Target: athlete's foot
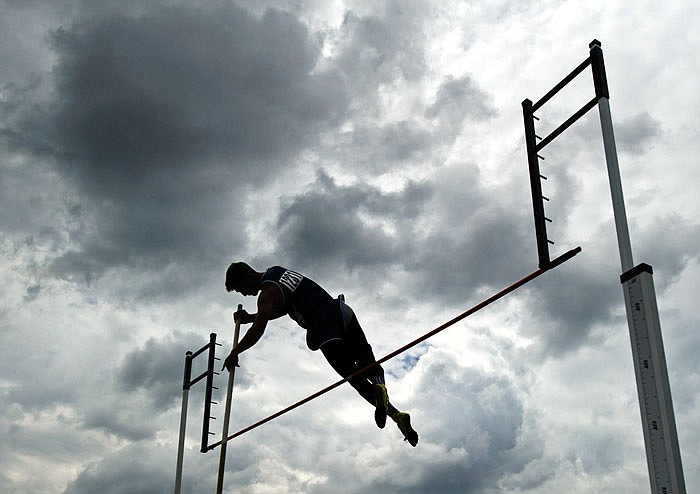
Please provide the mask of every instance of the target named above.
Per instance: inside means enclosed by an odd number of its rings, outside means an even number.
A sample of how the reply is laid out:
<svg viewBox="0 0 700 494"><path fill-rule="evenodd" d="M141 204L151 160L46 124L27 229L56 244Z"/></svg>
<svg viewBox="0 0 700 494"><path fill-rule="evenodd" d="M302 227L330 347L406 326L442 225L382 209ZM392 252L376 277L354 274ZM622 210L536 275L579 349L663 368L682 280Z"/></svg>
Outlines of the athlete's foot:
<svg viewBox="0 0 700 494"><path fill-rule="evenodd" d="M418 444L418 435L416 431L412 428L410 421L410 414L403 412L398 412L396 415L396 421L397 425L404 436L404 440L407 441L414 447Z"/></svg>
<svg viewBox="0 0 700 494"><path fill-rule="evenodd" d="M386 386L382 384L374 384L375 409L375 422L380 429L385 427L388 411L389 401Z"/></svg>

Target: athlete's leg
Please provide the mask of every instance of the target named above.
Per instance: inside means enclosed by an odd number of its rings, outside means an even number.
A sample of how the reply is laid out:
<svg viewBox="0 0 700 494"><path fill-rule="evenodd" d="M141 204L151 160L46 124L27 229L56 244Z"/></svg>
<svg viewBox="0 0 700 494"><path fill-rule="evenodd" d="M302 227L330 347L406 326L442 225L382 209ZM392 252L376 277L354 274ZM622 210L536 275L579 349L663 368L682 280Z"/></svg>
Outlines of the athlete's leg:
<svg viewBox="0 0 700 494"><path fill-rule="evenodd" d="M357 364L360 369L368 366L376 362L371 346L368 342L364 333L354 313L346 325L346 338L353 356ZM384 371L381 365L377 365L367 371L367 377L374 382L384 384Z"/></svg>
<svg viewBox="0 0 700 494"><path fill-rule="evenodd" d="M372 381L376 407L375 420L380 429L384 427L387 415L397 424L404 437L412 446L416 446L418 441L418 435L411 425L409 413L399 412L389 401L384 379L384 370L378 365L367 372L368 378ZM359 368L363 368L376 361L371 347L356 317L353 313L351 318L346 324L346 337ZM383 400L385 407L379 406Z"/></svg>
<svg viewBox="0 0 700 494"><path fill-rule="evenodd" d="M376 362L371 346L368 342L364 333L354 313L351 313L351 316L345 320L346 339L352 351L353 356L357 363L359 368L364 368ZM375 412L375 422L379 428L384 428L387 416L394 417L398 411L393 406L389 401L388 392L385 384L383 367L376 365L368 370L366 374L373 384L374 402L376 407Z"/></svg>
<svg viewBox="0 0 700 494"><path fill-rule="evenodd" d="M342 377L348 377L360 369L355 360L348 344L341 340L332 340L323 344L320 349L328 362ZM359 394L373 406L375 406L373 387L371 382L365 377L356 377L348 381L358 392Z"/></svg>
<svg viewBox="0 0 700 494"><path fill-rule="evenodd" d="M332 340L325 343L321 346L321 350L329 363L341 376L346 377L376 362L374 354L356 317L352 314L351 320L345 320L345 340ZM365 400L375 407L375 421L380 428L384 427L388 415L397 424L404 437L413 446L417 446L418 436L411 426L409 413L399 412L388 400L388 395L384 381L384 372L381 366L377 365L360 376L349 380L350 384L354 387Z"/></svg>

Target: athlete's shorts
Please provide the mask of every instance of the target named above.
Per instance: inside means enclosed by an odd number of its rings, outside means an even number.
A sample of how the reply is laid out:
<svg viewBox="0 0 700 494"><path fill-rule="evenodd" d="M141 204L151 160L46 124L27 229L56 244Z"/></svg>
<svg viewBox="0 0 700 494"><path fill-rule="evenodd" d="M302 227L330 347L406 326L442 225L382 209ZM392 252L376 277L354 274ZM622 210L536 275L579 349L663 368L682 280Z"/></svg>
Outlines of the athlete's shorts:
<svg viewBox="0 0 700 494"><path fill-rule="evenodd" d="M355 316L351 308L344 303L342 295L327 304L319 310L315 319L310 329L307 329L306 338L307 346L313 351L318 350L321 346L330 341L337 340L345 341L347 334L346 329L347 323Z"/></svg>

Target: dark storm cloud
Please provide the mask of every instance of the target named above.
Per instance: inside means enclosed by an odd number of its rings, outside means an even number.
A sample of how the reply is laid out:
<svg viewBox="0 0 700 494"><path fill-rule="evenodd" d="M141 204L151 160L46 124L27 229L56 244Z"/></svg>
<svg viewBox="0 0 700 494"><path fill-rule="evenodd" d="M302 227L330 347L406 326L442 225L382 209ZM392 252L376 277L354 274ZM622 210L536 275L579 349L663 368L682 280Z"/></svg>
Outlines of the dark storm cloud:
<svg viewBox="0 0 700 494"><path fill-rule="evenodd" d="M312 265L343 266L349 269L376 265L381 263L390 264L401 260L400 252L411 247L407 243L407 232L404 227L419 214L422 205L431 193L431 188L411 183L403 191L396 193L384 193L368 185L338 186L330 176L320 171L316 182L310 190L285 202L278 218L280 255L302 269ZM386 222L389 227L396 227L396 233L391 233L384 228L381 222Z"/></svg>
<svg viewBox="0 0 700 494"><path fill-rule="evenodd" d="M182 388L185 351L197 351L209 342L209 338L193 333L185 335L177 333L162 339L150 339L140 348L133 350L127 354L117 372L117 382L120 389L127 393L134 393L142 389L146 392L155 410L161 412L168 410L180 398ZM192 379L205 372L208 355L206 352L193 359ZM244 389L249 383L249 378L245 370L237 373L237 387ZM227 374L224 372L214 378L215 384L220 390L214 394L220 394L225 385ZM222 360L217 362L215 371L219 373L226 350L222 347L217 346L216 356ZM204 386L202 382L197 389L201 390ZM222 343L220 335L217 342Z"/></svg>
<svg viewBox="0 0 700 494"><path fill-rule="evenodd" d="M365 268L380 269L389 274L394 267L402 268L412 274L414 295L440 298L445 302L463 302L481 287L504 283L525 270L527 251L520 246L533 243L521 215L512 213L504 205L493 201L489 194L499 195L481 188L478 168L464 164L427 183L410 183L403 191L386 193L365 184L339 186L322 171L309 191L284 201L276 224L279 229L277 259L286 259L301 270L312 267L318 271L321 266L335 270ZM439 196L434 193L438 189L442 192Z"/></svg>
<svg viewBox="0 0 700 494"><path fill-rule="evenodd" d="M546 273L520 292L532 318L523 324L523 333L535 339L538 345L531 350L540 352L547 357L562 358L571 352L591 343L592 333L597 325L609 322L623 302L619 278L619 263L615 257L607 257L609 253L616 253L614 239L609 236L615 232L609 228L611 224L605 223L592 236L593 240L571 239L566 249L581 245L582 252L564 264ZM549 253L552 259L564 252L559 246Z"/></svg>
<svg viewBox="0 0 700 494"><path fill-rule="evenodd" d="M529 295L529 303L537 312L537 322L525 329L530 336L534 335L541 345L543 352L550 356L561 358L567 353L589 343L591 332L595 325L609 321L614 310L619 308L623 302L622 291L614 275L614 271L610 271L611 276L606 279L604 270L597 269L587 264L585 260L576 259L569 262L578 265L567 269L558 269L546 275L533 289L533 293Z"/></svg>
<svg viewBox="0 0 700 494"><path fill-rule="evenodd" d="M418 230L412 240L417 246L412 258L405 260L404 265L409 272L415 273L416 286L421 293L429 293L446 303L463 303L471 299L476 292L485 287L492 288L508 284L527 272L531 264L534 246L529 209L513 203L513 184L486 187L478 167L465 163L458 163L442 170L434 178L437 192L426 220L426 232Z"/></svg>
<svg viewBox="0 0 700 494"><path fill-rule="evenodd" d="M150 420L151 412L144 409L128 408L123 407L118 403L125 404L124 398L110 402L102 399L100 405L92 405L90 410L85 411L81 426L82 429L92 429L108 433L122 440L135 441L146 439L153 439L156 429L155 424Z"/></svg>
<svg viewBox="0 0 700 494"><path fill-rule="evenodd" d="M305 26L288 14L270 10L259 21L235 6L209 12L181 7L162 10L157 14L134 19L113 17L96 25L81 26L56 32L53 39L59 58L56 76L61 99L56 112L60 142L66 150L78 158L84 180L100 192L114 192L117 185L138 186L143 180L149 184L183 168L196 167L212 158L236 161L236 172L250 176L269 171L270 163L259 158L271 158L303 147L322 126L342 114L344 101L341 87L329 74L311 75L321 48L310 36Z"/></svg>
<svg viewBox="0 0 700 494"><path fill-rule="evenodd" d="M526 245L522 241L523 230L521 221L498 207L483 207L482 211L473 216L462 226L455 226L454 230L447 230L435 232L421 242L420 254L407 267L417 273L420 290L441 298L446 302L467 302L474 293L485 287L495 288L517 279L518 275L526 274L527 265L526 252L519 246ZM483 224L478 219L487 220Z"/></svg>
<svg viewBox="0 0 700 494"><path fill-rule="evenodd" d="M141 389L147 390L157 408L166 409L173 405L179 396L182 386L182 376L184 365L184 354L186 349L196 351L209 341L200 335L188 334L162 340L148 339L142 348L136 349L127 354L117 372L118 386L128 393Z"/></svg>
<svg viewBox="0 0 700 494"><path fill-rule="evenodd" d="M261 182L342 117L346 104L343 83L331 72L312 72L321 48L302 23L288 14L270 9L259 20L234 5L210 10L171 6L140 17L107 16L98 22L84 23L57 30L52 37L57 59L53 100L41 111L28 105L12 113L14 134L3 139L34 154L43 148L51 151L62 175L76 185L82 196L83 208L94 216L94 227L75 237L79 244L54 263L56 273L90 280L102 274L108 267L127 265L160 270L177 259L196 264L220 257L230 247L228 231L236 223L229 218L238 201L230 196L248 180Z"/></svg>
<svg viewBox="0 0 700 494"><path fill-rule="evenodd" d="M231 215L241 204L241 182L251 179L259 184L280 166L341 120L349 106L346 90L356 95L357 111L370 113L378 89L393 80L415 81L424 69L420 16L416 10L396 4L379 16L360 17L348 11L337 41L338 55L322 69L314 71L321 47L302 24L287 14L270 10L258 20L239 8L229 7L210 12L177 7L138 17L101 15L99 20L59 30L52 37L58 60L55 70L56 96L40 117L24 108L20 135L26 148L35 150L41 145L59 157L61 174L71 179L83 195L76 211L81 211L78 223L90 223L92 228L72 233L75 244L57 257L51 268L60 277L91 282L113 269L126 266L139 270L172 270L171 277L201 282L212 261L244 246L231 232L238 226ZM366 121L336 142L335 155L374 172L390 170L397 162L411 165L430 161L445 132L454 138L465 118L484 119L492 113L485 96L467 76L444 81L425 115L439 123L439 135L418 121L398 121L375 125ZM377 228L363 242L374 241L375 252L387 251L387 235ZM145 288L138 295L149 299L180 284L173 283L166 286ZM29 128L44 129L43 140L30 135Z"/></svg>

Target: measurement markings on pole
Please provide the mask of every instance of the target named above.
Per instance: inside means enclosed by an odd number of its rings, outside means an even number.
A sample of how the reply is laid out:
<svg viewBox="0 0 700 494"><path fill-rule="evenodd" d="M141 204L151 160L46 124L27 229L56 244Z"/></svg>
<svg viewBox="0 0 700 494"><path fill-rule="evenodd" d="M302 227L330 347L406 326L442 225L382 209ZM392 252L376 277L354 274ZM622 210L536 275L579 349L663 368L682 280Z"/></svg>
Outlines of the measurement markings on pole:
<svg viewBox="0 0 700 494"><path fill-rule="evenodd" d="M645 446L647 450L649 472L650 478L654 480L655 494L671 494L678 491L673 490L672 474L666 444L666 434L670 433L662 412L664 396L663 384L659 379L659 365L664 365L657 361L665 357L656 355L660 337L660 329L654 326L658 316L652 313L655 307L652 283L650 273L640 272L623 282L630 326L630 330L641 412L645 435Z"/></svg>

